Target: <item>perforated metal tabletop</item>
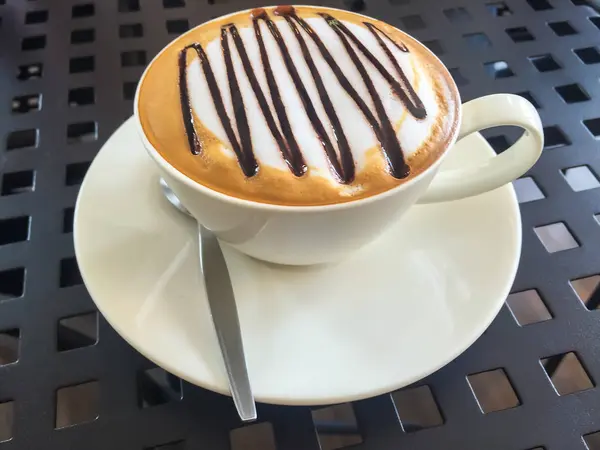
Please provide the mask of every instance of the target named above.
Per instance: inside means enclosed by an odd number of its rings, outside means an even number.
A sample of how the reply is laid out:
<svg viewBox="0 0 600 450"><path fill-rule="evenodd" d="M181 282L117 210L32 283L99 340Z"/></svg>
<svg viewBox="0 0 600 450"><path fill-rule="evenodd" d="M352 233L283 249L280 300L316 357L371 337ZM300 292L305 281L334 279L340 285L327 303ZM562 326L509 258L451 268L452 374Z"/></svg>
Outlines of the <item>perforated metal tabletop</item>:
<svg viewBox="0 0 600 450"><path fill-rule="evenodd" d="M495 92L519 93L537 105L545 127L546 145L540 162L516 184L523 220L523 256L512 294L489 330L458 359L418 384L388 395L354 403L323 408L259 406L260 423L242 427L229 398L194 387L157 368L126 344L97 312L81 280L74 256L72 232L73 209L79 186L92 159L112 132L131 114L135 85L146 63L173 37L208 18L258 5L242 0L0 0L0 449L172 450L176 449L307 450L345 448L364 449L559 450L600 449L600 297L600 47L600 15L583 0L429 0L326 0L327 5L360 11L396 25L422 40L449 66L465 100ZM485 135L498 153L516 139L515 129L495 129Z"/></svg>

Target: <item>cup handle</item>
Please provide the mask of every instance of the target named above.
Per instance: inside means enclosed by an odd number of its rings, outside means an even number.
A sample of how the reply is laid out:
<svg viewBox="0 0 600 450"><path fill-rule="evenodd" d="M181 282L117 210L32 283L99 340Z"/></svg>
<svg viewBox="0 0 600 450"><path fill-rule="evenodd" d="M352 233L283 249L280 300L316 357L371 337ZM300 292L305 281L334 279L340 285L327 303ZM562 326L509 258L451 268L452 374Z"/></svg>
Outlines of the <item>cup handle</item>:
<svg viewBox="0 0 600 450"><path fill-rule="evenodd" d="M419 199L418 203L427 203L456 200L484 193L502 186L523 175L539 158L543 148L544 136L540 117L532 104L520 96L509 94L496 94L475 99L463 105L462 120L458 140L474 132L491 127L509 125L524 128L524 133L518 141L502 153L481 164L457 169L441 170L434 178L426 193Z"/></svg>

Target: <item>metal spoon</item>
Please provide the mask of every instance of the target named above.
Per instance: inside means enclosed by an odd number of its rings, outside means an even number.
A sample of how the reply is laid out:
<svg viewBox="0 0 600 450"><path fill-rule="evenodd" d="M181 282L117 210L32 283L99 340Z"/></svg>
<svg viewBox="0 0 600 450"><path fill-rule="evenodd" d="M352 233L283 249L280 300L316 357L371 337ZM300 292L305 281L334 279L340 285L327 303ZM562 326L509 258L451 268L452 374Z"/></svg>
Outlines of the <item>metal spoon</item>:
<svg viewBox="0 0 600 450"><path fill-rule="evenodd" d="M233 290L227 266L217 238L213 233L198 223L200 268L204 278L205 287L213 322L220 347L228 378L230 391L236 408L242 421L252 421L257 419L256 407L250 384L244 353L240 327ZM172 205L181 212L191 217L190 213L163 179L161 177L160 185L165 196Z"/></svg>

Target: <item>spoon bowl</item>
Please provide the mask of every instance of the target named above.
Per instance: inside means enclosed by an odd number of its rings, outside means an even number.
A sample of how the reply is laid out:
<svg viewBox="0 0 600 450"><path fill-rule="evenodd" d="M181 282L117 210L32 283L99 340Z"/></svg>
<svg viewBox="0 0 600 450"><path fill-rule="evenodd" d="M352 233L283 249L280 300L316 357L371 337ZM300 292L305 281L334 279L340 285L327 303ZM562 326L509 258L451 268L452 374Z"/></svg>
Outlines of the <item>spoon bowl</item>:
<svg viewBox="0 0 600 450"><path fill-rule="evenodd" d="M193 217L189 211L182 203L163 178L160 178L159 183L164 195L167 199L176 209L185 214L191 217Z"/></svg>

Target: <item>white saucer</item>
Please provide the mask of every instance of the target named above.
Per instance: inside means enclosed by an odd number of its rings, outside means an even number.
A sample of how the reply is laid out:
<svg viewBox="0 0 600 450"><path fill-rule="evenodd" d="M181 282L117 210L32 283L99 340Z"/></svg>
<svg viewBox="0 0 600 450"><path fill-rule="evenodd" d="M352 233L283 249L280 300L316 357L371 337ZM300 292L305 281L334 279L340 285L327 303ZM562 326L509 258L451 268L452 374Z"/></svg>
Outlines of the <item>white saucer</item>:
<svg viewBox="0 0 600 450"><path fill-rule="evenodd" d="M520 254L521 224L516 196L510 185L478 197L450 203L414 207L389 233L350 259L333 266L294 268L265 264L225 248L236 295L252 387L258 401L279 404L325 404L351 401L395 390L428 375L457 357L483 333L499 311L511 287ZM89 169L79 195L75 216L75 250L83 278L98 308L119 334L141 353L175 375L210 390L227 393L227 381L199 275L196 229L192 221L175 210L161 195L154 165L139 142L131 118L108 140ZM472 136L455 147L446 164L451 166L485 158L493 153L480 135Z"/></svg>

